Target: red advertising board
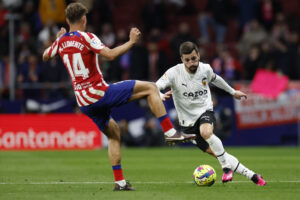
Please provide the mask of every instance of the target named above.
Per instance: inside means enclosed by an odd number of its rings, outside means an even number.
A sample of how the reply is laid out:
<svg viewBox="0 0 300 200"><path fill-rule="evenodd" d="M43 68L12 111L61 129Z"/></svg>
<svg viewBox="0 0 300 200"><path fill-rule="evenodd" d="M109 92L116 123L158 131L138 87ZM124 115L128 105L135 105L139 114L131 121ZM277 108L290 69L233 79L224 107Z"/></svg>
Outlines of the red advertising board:
<svg viewBox="0 0 300 200"><path fill-rule="evenodd" d="M90 149L101 148L102 146L101 134L96 125L86 116L79 114L49 114L45 115L39 114L29 114L31 115L23 114L8 114L4 115L0 115L0 150L51 150L74 149Z"/></svg>
<svg viewBox="0 0 300 200"><path fill-rule="evenodd" d="M247 100L243 100L241 101L235 100L235 109L238 129L245 129L262 127L269 126L280 125L292 123L297 123L300 118L300 82L291 82L288 86L287 90L279 95L278 98L268 98L264 96L257 94L253 93L251 89L249 84L245 84L241 83L235 84L235 88L239 89L248 94Z"/></svg>

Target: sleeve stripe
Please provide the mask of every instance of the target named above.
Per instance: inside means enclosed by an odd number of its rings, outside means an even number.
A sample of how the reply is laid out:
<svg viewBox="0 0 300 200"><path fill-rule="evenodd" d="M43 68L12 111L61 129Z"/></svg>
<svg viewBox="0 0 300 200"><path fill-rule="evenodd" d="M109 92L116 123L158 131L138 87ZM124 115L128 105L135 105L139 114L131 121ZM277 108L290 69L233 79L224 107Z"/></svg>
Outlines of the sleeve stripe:
<svg viewBox="0 0 300 200"><path fill-rule="evenodd" d="M49 49L48 52L49 57L51 57L51 58L55 56L57 53L58 44L58 40L56 40Z"/></svg>
<svg viewBox="0 0 300 200"><path fill-rule="evenodd" d="M84 32L79 32L81 36L82 34L83 38L82 36L83 40L83 41L87 47L95 52L99 53L105 46L102 42L101 45L99 48L96 48L92 47L91 42L93 41L90 41L94 38L96 38L98 37L93 34L88 33Z"/></svg>
<svg viewBox="0 0 300 200"><path fill-rule="evenodd" d="M58 47L58 45L55 45L55 46L51 54L51 57L54 57L56 55Z"/></svg>

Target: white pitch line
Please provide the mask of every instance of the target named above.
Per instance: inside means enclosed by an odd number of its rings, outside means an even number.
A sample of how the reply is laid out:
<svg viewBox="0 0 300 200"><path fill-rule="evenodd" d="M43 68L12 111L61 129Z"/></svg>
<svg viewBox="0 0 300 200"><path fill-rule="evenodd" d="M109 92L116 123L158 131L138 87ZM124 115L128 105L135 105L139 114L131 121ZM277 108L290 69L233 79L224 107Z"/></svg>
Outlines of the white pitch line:
<svg viewBox="0 0 300 200"><path fill-rule="evenodd" d="M112 184L115 182L26 182L22 183L4 182L0 182L0 185L55 185L64 184L68 185L85 184ZM138 182L131 182L134 184L182 184L182 183L186 184L190 184L194 183L192 181L180 182L142 182L136 181ZM300 183L300 180L290 181L268 181L267 179L267 183ZM230 182L230 184L235 183L248 183L252 181L232 181L234 182Z"/></svg>

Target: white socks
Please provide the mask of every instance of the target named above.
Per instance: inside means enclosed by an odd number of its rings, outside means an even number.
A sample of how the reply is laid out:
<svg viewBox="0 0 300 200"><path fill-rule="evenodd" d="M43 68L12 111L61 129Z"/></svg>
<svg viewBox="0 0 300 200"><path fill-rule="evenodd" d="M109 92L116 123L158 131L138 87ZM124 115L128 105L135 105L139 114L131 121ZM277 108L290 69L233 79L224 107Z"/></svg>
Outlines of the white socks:
<svg viewBox="0 0 300 200"><path fill-rule="evenodd" d="M211 137L206 140L206 141L209 145L212 151L217 157L218 160L222 167L223 168L230 168L231 170L231 166L230 164L225 156L225 151L223 145L221 141L218 137L213 134Z"/></svg>
<svg viewBox="0 0 300 200"><path fill-rule="evenodd" d="M169 137L173 136L176 132L177 131L173 128L169 129L166 133L165 131L165 135Z"/></svg>
<svg viewBox="0 0 300 200"><path fill-rule="evenodd" d="M222 142L218 137L213 134L211 137L206 140L206 141L209 145L212 151L217 157L217 158L223 169L226 168L228 168L232 170L232 171L245 176L249 179L251 179L255 173L251 170L249 169L239 162L237 158L230 154L226 152L225 151Z"/></svg>
<svg viewBox="0 0 300 200"><path fill-rule="evenodd" d="M230 163L231 167L232 170L237 173L245 176L249 179L253 178L252 177L255 173L251 170L247 168L242 164L239 162L237 158L230 154L226 152L225 155L228 162Z"/></svg>
<svg viewBox="0 0 300 200"><path fill-rule="evenodd" d="M116 181L114 182L116 183L120 186L123 187L126 185L126 181L123 179L124 180Z"/></svg>

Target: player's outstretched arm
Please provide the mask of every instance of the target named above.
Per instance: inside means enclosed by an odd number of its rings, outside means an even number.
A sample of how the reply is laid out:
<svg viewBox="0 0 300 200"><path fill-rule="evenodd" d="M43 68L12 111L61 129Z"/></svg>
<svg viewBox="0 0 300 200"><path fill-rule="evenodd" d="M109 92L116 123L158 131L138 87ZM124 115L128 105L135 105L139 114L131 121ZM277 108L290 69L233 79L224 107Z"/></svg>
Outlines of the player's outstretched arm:
<svg viewBox="0 0 300 200"><path fill-rule="evenodd" d="M51 57L49 54L49 52L51 48L51 47L53 44L49 47L47 48L46 49L43 54L43 61L48 61ZM58 38L64 34L66 33L66 29L62 27L59 32L58 32L56 36L58 37L56 38Z"/></svg>
<svg viewBox="0 0 300 200"><path fill-rule="evenodd" d="M128 42L124 43L124 44L119 46L112 49L111 49L107 47L103 48L100 52L100 55L104 57L109 60L113 60L117 57L125 53L126 52L139 40L141 33L138 28L132 28L130 32L129 38L130 38Z"/></svg>
<svg viewBox="0 0 300 200"><path fill-rule="evenodd" d="M233 89L223 78L218 75L214 74L212 80L212 82L211 83L221 89L222 89L227 92L234 96L235 99L241 100L243 98L247 99L247 95L244 93L238 90Z"/></svg>

